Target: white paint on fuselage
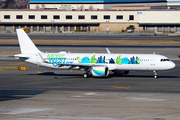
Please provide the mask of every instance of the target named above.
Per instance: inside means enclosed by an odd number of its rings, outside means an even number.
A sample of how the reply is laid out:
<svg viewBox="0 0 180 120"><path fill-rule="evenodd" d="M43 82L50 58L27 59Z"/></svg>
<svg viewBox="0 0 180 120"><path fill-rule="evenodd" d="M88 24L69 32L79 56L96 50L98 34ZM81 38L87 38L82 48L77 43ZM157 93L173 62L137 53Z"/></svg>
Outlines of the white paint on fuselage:
<svg viewBox="0 0 180 120"><path fill-rule="evenodd" d="M91 57L95 55L97 62L98 57L103 56L101 57L105 57L105 62L107 63L94 63L97 65L106 65L109 69L110 70L167 70L171 69L175 67L175 64L171 61L161 61L161 59L168 59L168 58L162 55L152 54L105 54L87 53L63 53L63 56L62 53L41 53L41 54L44 59L48 59L48 55L55 58L63 58L62 62L67 63L73 62L74 63L78 63L77 57L81 58L88 57L91 61ZM27 60L25 61L27 62L40 65L41 66L53 68L60 69L68 69L69 67L70 66L56 67L58 66L55 62L54 64L48 63L44 63L41 59L37 52L36 54L29 54L25 55L31 57ZM138 57L139 59L140 64L116 64L117 58L119 56L121 56L121 59L126 57L128 60L134 56L134 58ZM109 63L109 60L112 58L115 62L115 64ZM61 62L60 60L59 62ZM89 64L91 64L90 62ZM65 58L67 59L64 59Z"/></svg>

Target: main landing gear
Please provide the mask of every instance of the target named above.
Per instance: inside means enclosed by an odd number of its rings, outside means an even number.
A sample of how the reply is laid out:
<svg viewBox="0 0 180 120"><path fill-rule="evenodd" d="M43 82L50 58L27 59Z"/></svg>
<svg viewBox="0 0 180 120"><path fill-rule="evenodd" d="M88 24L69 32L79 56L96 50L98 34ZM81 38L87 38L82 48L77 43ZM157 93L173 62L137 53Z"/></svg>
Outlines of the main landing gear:
<svg viewBox="0 0 180 120"><path fill-rule="evenodd" d="M90 72L87 70L86 69L86 73L83 74L83 76L84 78L88 78L90 76Z"/></svg>
<svg viewBox="0 0 180 120"><path fill-rule="evenodd" d="M87 78L91 75L88 73L84 73L83 77L86 78Z"/></svg>
<svg viewBox="0 0 180 120"><path fill-rule="evenodd" d="M153 71L154 75L155 80L157 77L157 71L153 70L155 71Z"/></svg>

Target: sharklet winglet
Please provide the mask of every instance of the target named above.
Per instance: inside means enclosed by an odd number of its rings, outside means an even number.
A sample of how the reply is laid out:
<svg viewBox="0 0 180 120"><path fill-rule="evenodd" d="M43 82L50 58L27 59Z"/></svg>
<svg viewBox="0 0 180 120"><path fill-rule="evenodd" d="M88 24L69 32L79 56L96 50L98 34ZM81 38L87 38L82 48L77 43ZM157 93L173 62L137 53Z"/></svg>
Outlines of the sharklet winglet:
<svg viewBox="0 0 180 120"><path fill-rule="evenodd" d="M110 54L111 54L111 53L107 47L106 49L107 53Z"/></svg>

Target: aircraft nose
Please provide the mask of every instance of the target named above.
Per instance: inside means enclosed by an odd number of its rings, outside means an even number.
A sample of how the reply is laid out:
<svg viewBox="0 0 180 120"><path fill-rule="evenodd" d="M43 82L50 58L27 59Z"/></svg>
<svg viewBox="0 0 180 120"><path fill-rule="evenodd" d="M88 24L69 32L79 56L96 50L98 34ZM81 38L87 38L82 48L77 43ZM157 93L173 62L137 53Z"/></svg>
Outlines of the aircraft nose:
<svg viewBox="0 0 180 120"><path fill-rule="evenodd" d="M171 69L175 68L176 64L173 62L171 62L170 66L169 64L170 69Z"/></svg>

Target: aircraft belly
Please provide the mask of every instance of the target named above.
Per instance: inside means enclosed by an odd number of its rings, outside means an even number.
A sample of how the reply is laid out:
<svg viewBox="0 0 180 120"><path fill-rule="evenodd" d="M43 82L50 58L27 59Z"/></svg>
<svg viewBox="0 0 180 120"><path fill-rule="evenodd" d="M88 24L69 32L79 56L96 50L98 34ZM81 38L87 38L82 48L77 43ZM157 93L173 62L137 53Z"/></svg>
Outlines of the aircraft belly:
<svg viewBox="0 0 180 120"><path fill-rule="evenodd" d="M118 64L117 66L117 70L149 70L149 66L136 64Z"/></svg>

